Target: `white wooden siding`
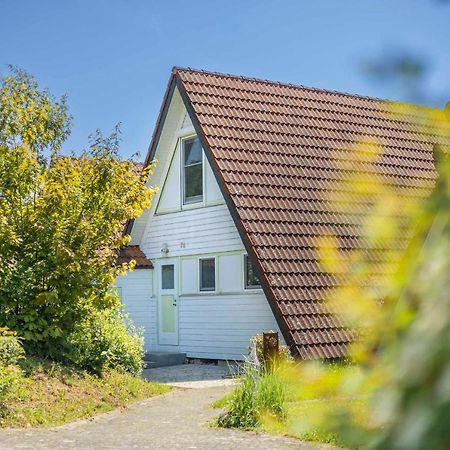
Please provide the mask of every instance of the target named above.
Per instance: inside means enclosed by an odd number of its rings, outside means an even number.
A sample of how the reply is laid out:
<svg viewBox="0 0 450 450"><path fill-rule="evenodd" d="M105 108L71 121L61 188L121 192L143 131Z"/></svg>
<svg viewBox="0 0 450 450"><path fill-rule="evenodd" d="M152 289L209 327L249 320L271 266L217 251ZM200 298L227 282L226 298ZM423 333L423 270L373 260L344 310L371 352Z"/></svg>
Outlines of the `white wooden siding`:
<svg viewBox="0 0 450 450"><path fill-rule="evenodd" d="M243 288L244 273L243 272L244 268L243 261L243 254L239 253L240 254L234 254L222 255L219 257L218 274L218 284L221 293L235 293L241 291Z"/></svg>
<svg viewBox="0 0 450 450"><path fill-rule="evenodd" d="M242 360L248 353L249 339L256 334L270 330L279 331L272 312L263 293L253 294L205 296L199 297L180 297L179 326L179 332L180 350L187 353L189 357L238 360Z"/></svg>
<svg viewBox="0 0 450 450"><path fill-rule="evenodd" d="M188 128L193 126L192 122L187 112L188 111L185 111L183 121L181 127L184 128Z"/></svg>
<svg viewBox="0 0 450 450"><path fill-rule="evenodd" d="M198 258L190 258L188 259L182 259L180 269L181 273L180 280L180 294L191 294L199 292L198 283Z"/></svg>
<svg viewBox="0 0 450 450"><path fill-rule="evenodd" d="M216 204L220 202L224 204L224 200L218 184L213 173L209 163L204 155L205 178L206 198L207 204Z"/></svg>
<svg viewBox="0 0 450 450"><path fill-rule="evenodd" d="M153 269L137 269L116 279L115 286L120 287L122 300L125 310L129 315L133 323L136 327L144 329L145 347L146 351L154 350L157 342L156 325L157 312L156 309L156 299L153 295L152 290Z"/></svg>
<svg viewBox="0 0 450 450"><path fill-rule="evenodd" d="M168 172L165 179L165 183L161 190L158 201L157 211L176 211L181 210L181 178L180 155L180 147L178 144Z"/></svg>
<svg viewBox="0 0 450 450"><path fill-rule="evenodd" d="M155 156L157 163L155 171L147 184L161 188L170 165L173 153L176 148L178 139L177 132L180 128L183 121L186 110L182 99L177 88L174 91L171 103L168 110L158 144ZM161 194L161 189L160 191L153 199L151 208L146 209L140 217L134 221L134 223L131 234L131 244L139 244L142 239L142 235L155 209Z"/></svg>
<svg viewBox="0 0 450 450"><path fill-rule="evenodd" d="M173 213L153 216L147 228L140 247L150 259L161 257L161 248L164 243L168 244L169 252L168 256L183 256L240 250L244 248L242 242L226 205L215 206L186 210Z"/></svg>

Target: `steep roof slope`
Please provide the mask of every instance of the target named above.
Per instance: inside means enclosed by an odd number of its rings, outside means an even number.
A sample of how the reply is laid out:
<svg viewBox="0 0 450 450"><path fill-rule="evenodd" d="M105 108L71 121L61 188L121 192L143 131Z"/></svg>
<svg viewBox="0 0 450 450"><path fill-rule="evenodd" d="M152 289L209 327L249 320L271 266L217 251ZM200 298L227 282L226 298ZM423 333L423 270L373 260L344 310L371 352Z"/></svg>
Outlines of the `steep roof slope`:
<svg viewBox="0 0 450 450"><path fill-rule="evenodd" d="M368 208L341 184L346 177L358 142L375 139L384 149L376 168L382 178L397 187L402 195L424 197L434 187L435 175L432 145L440 140L432 133L419 131L412 118L394 112L381 100L255 79L181 68L174 68L168 92L176 85L180 91L247 250L253 257L260 272L264 290L287 342L304 358L331 358L344 356L351 336L335 316L331 315L324 302L328 289L336 284L335 278L323 271L318 262L316 253L319 237L332 234L339 237L342 248L354 248L360 245L360 218ZM339 214L338 202L355 202L354 215ZM366 170L365 166L355 166L355 170Z"/></svg>

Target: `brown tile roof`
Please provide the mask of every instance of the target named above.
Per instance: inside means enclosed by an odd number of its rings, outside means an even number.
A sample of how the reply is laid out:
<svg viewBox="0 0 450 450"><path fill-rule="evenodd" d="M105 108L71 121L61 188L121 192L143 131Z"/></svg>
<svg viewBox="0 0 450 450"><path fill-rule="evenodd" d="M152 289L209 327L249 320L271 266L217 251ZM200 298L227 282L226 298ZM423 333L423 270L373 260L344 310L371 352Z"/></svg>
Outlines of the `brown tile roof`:
<svg viewBox="0 0 450 450"><path fill-rule="evenodd" d="M121 247L118 257L118 264L128 263L135 259L136 262L135 269L152 269L153 265L151 261L147 258L138 245L132 245L128 246Z"/></svg>
<svg viewBox="0 0 450 450"><path fill-rule="evenodd" d="M359 217L367 212L367 207L357 195L342 186L358 141L376 138L384 150L377 166L378 173L386 181L398 187L399 195L424 197L434 185L435 175L432 148L438 137L421 133L408 117L395 113L382 100L267 81L182 68L174 68L158 123L162 122L173 87L178 86L248 253L256 260L264 290L286 340L302 357L334 358L346 355L346 346L352 337L336 317L332 316L324 303L328 289L336 284L336 278L320 269L316 254L318 237L331 234L340 237L342 248L359 248L361 232ZM353 216L343 214L337 206L341 202L353 203ZM159 135L156 129L146 162L153 157ZM361 164L350 170L372 170Z"/></svg>

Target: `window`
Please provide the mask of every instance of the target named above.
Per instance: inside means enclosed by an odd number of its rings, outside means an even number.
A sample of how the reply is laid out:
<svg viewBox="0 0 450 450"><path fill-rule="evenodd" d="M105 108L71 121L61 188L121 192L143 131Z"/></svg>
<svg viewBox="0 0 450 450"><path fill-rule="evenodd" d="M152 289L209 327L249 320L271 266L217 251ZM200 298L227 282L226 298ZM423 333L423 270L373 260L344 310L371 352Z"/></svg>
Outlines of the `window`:
<svg viewBox="0 0 450 450"><path fill-rule="evenodd" d="M260 288L261 284L258 275L257 275L253 264L247 254L244 257L245 272L244 276L245 282L245 289L251 289Z"/></svg>
<svg viewBox="0 0 450 450"><path fill-rule="evenodd" d="M200 286L200 291L215 291L216 282L215 281L215 258L204 258L199 260Z"/></svg>
<svg viewBox="0 0 450 450"><path fill-rule="evenodd" d="M196 136L196 138L187 139L182 141L183 151L182 150L183 164L183 192L184 204L200 202L203 200L203 166L202 161L203 151L199 140Z"/></svg>
<svg viewBox="0 0 450 450"><path fill-rule="evenodd" d="M164 289L174 289L174 266L175 265L172 264L168 265L162 265L161 268L161 288Z"/></svg>

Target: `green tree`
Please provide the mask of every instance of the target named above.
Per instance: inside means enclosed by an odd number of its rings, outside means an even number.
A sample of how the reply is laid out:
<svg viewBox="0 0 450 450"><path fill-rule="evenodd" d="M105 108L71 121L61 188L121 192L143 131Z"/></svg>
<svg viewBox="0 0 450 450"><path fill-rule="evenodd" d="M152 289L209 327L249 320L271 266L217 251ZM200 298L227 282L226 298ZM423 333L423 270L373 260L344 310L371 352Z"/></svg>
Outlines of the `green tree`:
<svg viewBox="0 0 450 450"><path fill-rule="evenodd" d="M146 181L150 168L141 173L132 161L121 161L118 151L119 144L118 129L109 137L105 138L97 130L89 149L76 156L62 156L59 149L69 134L71 122L65 99L56 100L47 90L40 90L34 78L18 69L11 69L11 74L0 80L0 323L17 331L23 338L27 349L54 356L61 355L71 332L83 319L106 309L116 310L117 299L107 292L116 275L133 268L126 265L118 266L116 262L118 249L129 241L123 234L123 227L127 220L137 217L149 206L154 189L147 187Z"/></svg>

